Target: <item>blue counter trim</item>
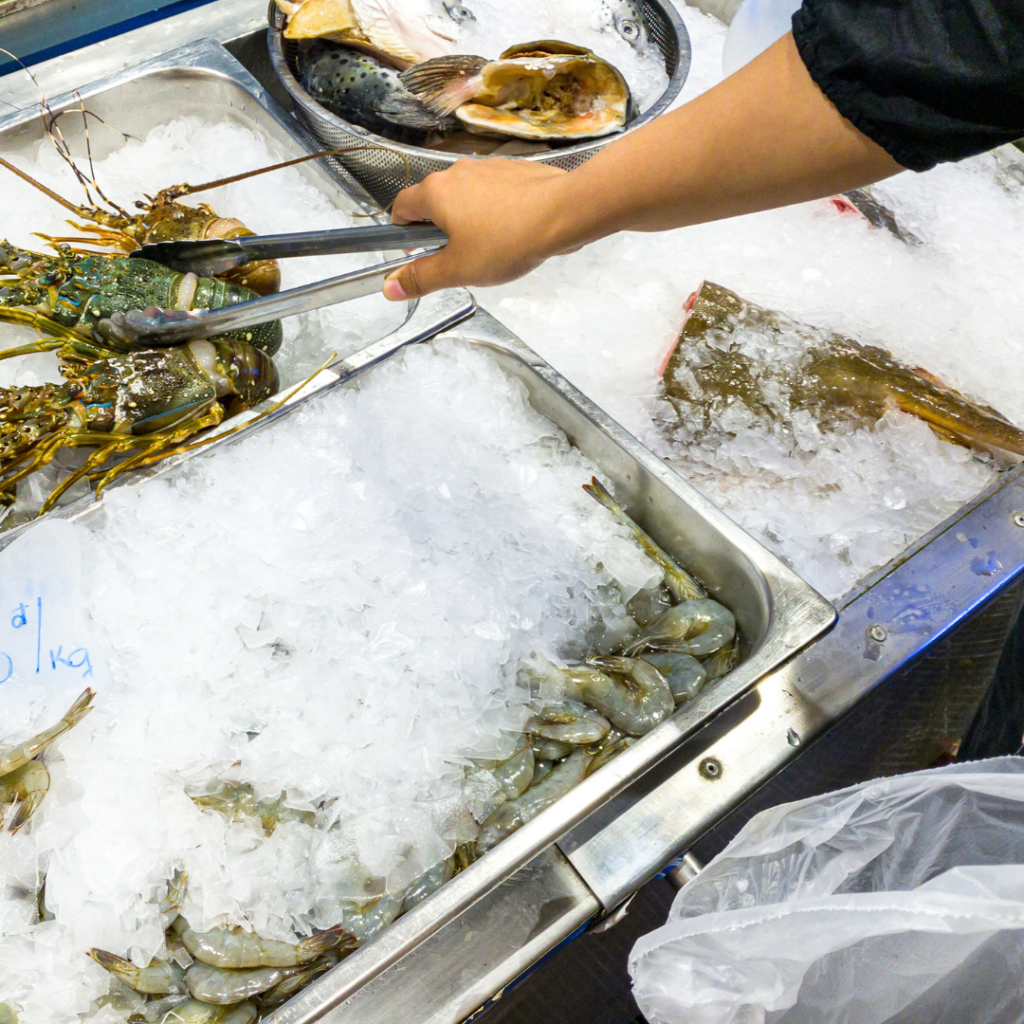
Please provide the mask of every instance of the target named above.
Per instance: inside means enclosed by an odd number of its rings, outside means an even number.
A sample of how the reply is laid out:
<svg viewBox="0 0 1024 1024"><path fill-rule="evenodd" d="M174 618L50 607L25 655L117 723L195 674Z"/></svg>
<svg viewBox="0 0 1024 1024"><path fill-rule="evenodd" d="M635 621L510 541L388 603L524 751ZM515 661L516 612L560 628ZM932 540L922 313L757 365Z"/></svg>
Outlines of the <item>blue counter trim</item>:
<svg viewBox="0 0 1024 1024"><path fill-rule="evenodd" d="M17 54L24 65L31 66L64 54L210 3L215 0L140 0L135 6L153 7L153 9L50 46L36 50L28 54L22 53ZM21 66L0 54L0 77L19 70ZM4 26L0 21L0 30ZM0 46L4 42L0 37Z"/></svg>

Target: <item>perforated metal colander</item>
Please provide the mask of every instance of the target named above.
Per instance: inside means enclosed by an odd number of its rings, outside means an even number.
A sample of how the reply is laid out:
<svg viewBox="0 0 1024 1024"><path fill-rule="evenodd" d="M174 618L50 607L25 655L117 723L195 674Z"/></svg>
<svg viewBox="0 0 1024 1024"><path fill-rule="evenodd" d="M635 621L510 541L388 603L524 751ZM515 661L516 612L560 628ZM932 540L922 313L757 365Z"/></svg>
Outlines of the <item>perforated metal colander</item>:
<svg viewBox="0 0 1024 1024"><path fill-rule="evenodd" d="M270 4L268 41L272 66L294 101L297 113L326 148L339 149L361 146L369 147L340 154L338 158L354 177L382 204L390 203L398 192L408 184L420 181L432 172L443 170L464 156L395 142L352 124L332 113L313 99L299 83L296 72L297 43L283 38L284 18L272 0ZM666 109L679 93L689 71L691 56L689 37L679 16L668 0L641 0L642 17L650 39L661 53L669 79L667 87L659 99L625 130L632 131L651 120ZM571 170L579 166L593 154L624 133L617 134L516 158L533 160Z"/></svg>

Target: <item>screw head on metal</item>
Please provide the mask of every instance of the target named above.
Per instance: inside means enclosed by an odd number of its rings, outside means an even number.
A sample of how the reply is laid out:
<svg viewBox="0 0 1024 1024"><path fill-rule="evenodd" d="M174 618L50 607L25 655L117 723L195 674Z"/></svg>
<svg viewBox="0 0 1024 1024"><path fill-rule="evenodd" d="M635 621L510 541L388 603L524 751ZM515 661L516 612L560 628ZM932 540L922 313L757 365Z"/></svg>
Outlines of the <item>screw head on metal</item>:
<svg viewBox="0 0 1024 1024"><path fill-rule="evenodd" d="M698 770L702 777L709 780L715 780L721 777L723 770L721 763L717 758L711 757L707 757L701 761Z"/></svg>
<svg viewBox="0 0 1024 1024"><path fill-rule="evenodd" d="M1016 527L1024 528L1024 512L1016 511L1012 515L1012 521Z"/></svg>
<svg viewBox="0 0 1024 1024"><path fill-rule="evenodd" d="M874 624L868 629L868 634L871 639L877 642L882 642L886 640L888 635L885 629L879 624Z"/></svg>

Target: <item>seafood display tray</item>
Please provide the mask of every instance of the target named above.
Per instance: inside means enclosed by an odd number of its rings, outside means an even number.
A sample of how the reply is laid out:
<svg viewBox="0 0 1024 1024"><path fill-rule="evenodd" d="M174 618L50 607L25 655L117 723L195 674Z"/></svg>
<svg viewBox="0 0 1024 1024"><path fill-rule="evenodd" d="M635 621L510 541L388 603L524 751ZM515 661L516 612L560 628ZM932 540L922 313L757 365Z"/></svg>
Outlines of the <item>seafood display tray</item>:
<svg viewBox="0 0 1024 1024"><path fill-rule="evenodd" d="M312 98L299 82L296 71L297 44L283 37L283 17L274 0L270 0L268 43L273 69L294 102L297 114L316 136L331 148L358 148L339 157L345 165L373 196L382 202L390 202L404 186L421 180L431 173L446 169L464 156L395 142L353 124L332 113ZM691 60L690 42L686 28L672 4L663 0L640 0L641 14L648 34L662 55L669 80L664 92L656 102L626 128L625 133L637 129L665 111L678 95L687 77ZM573 170L623 132L612 136L561 147L521 158Z"/></svg>
<svg viewBox="0 0 1024 1024"><path fill-rule="evenodd" d="M466 294L452 291L417 303L400 329L322 372L277 414L362 372L413 341L444 345L452 337L485 349L527 388L533 407L555 422L596 465L637 520L736 611L746 643L743 662L728 676L562 799L277 1012L275 1023L452 1024L467 1018L542 956L596 918L607 926L634 890L687 850L710 857L755 809L879 775L923 766L940 754L936 739L963 734L1024 593L1024 466L1010 472L846 597L837 612L623 430L484 311L475 312ZM139 133L168 115L226 113L267 134L286 156L310 150L311 140L266 92L281 93L260 32L230 37L263 86L213 41L198 42L78 90L100 112ZM252 0L217 0L166 21L159 37L169 48L196 35L196 23L222 24L226 11L248 10ZM371 209L372 199L345 169L329 160L303 165L320 186L353 209ZM92 77L122 66L129 43L102 43L59 71L60 90L78 87L84 65ZM18 150L42 137L37 107L0 120L0 148ZM102 504L88 499L52 514L75 519L102 514ZM53 108L72 105L70 90ZM1 548L21 531L0 536Z"/></svg>
<svg viewBox="0 0 1024 1024"><path fill-rule="evenodd" d="M320 148L230 53L214 40L201 40L49 100L49 108L55 116L84 102L92 114L118 131L92 131L89 141L93 160L103 160L114 146L123 145L122 134L143 139L150 130L167 122L168 116L226 119L259 133L279 160L285 160L320 152ZM443 294L408 303L404 321L396 330L380 339L368 338L377 347L360 353L360 359L374 358L373 352L387 353L430 336L454 324L472 312L473 302L465 292ZM323 158L298 165L295 169L343 211L383 223L389 222L372 198L333 159ZM33 151L47 136L38 105L0 118L0 149L7 157ZM292 406L336 385L352 369L349 363L341 359L309 381L299 393L292 394L270 418L287 412ZM60 129L76 151L83 151L82 118L63 118ZM237 438L241 417L233 417L218 430ZM287 367L287 349L276 360L283 369ZM381 259L398 258L403 252L382 253ZM4 533L6 543L23 528ZM259 415L259 407L244 415L250 418ZM214 440L207 448L225 442ZM295 225L296 229L318 225Z"/></svg>
<svg viewBox="0 0 1024 1024"><path fill-rule="evenodd" d="M712 593L734 611L743 637L742 660L735 670L492 851L275 1014L279 1023L317 1018L453 920L523 866L553 855L545 852L558 839L649 769L716 713L828 628L836 615L830 605L621 428L497 322L481 312L469 333L453 335L486 350L508 374L524 383L531 405L564 431L572 443L591 459L633 516L666 549L703 579ZM249 75L221 47L204 41L78 90L93 112L123 130L140 136L168 113L228 116L265 134L287 158L309 148ZM414 305L401 329L324 370L273 415L246 429L267 429L303 401L368 370L406 345L427 339L467 317L473 306L464 292L448 292ZM37 111L27 111L0 123L0 139L6 152L35 145L44 135ZM362 213L370 203L354 184L311 163L304 165L320 186ZM103 504L86 498L55 513L74 521L102 514ZM164 463L153 475L163 475L192 453ZM53 101L55 111L78 102L71 94ZM4 543L33 526L29 524L7 533ZM213 458L216 442L202 453Z"/></svg>

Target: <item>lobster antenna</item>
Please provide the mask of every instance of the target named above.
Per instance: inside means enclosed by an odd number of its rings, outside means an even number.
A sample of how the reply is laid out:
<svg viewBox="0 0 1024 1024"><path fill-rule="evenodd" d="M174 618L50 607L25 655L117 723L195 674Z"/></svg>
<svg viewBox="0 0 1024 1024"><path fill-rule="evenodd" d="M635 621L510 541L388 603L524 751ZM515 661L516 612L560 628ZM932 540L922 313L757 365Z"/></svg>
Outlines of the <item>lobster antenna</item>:
<svg viewBox="0 0 1024 1024"><path fill-rule="evenodd" d="M54 115L45 92L31 69L16 55L4 47L0 47L0 52L16 62L28 76L40 94L40 116L45 133L50 139L58 153L69 165L86 192L87 201L92 205L92 197L89 191L89 181L76 165L69 146L57 124L57 119L67 111ZM95 178L88 128L88 116L94 117L102 123L107 124L101 117L85 109L81 96L76 90L75 95L78 99L84 125L92 179L91 183L102 200L120 215L127 218L129 215L105 196ZM75 212L80 213L79 209L16 169L4 160L3 165L25 180L39 188L56 201ZM127 139L129 136L120 133Z"/></svg>
<svg viewBox="0 0 1024 1024"><path fill-rule="evenodd" d="M58 119L70 111L66 110L54 115L47 102L46 109L49 119L47 132L61 156L69 165L86 192L87 199L92 205L92 197L90 193L90 187L94 189L98 197L120 216L130 220L130 215L105 195L97 179L91 149L91 137L89 131L88 117L93 117L102 124L115 130L126 140L131 137L111 126L98 115L86 109L81 96L76 90L74 94L78 101L78 110L82 117L90 175L84 175L78 167L71 153L70 147L57 124Z"/></svg>
<svg viewBox="0 0 1024 1024"><path fill-rule="evenodd" d="M307 155L253 170L248 171L195 186L188 185L174 186L161 192L160 197L170 200L229 184L255 176L260 175L323 157L331 156L350 151L368 147L350 147L342 149L331 149Z"/></svg>
<svg viewBox="0 0 1024 1024"><path fill-rule="evenodd" d="M72 212L81 215L81 208L70 202L5 159L0 156L0 166L4 167L29 184L45 194L50 198Z"/></svg>

